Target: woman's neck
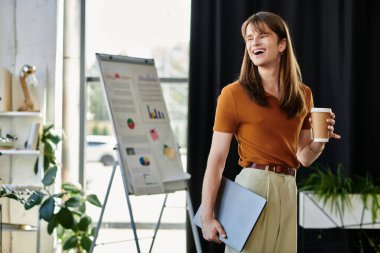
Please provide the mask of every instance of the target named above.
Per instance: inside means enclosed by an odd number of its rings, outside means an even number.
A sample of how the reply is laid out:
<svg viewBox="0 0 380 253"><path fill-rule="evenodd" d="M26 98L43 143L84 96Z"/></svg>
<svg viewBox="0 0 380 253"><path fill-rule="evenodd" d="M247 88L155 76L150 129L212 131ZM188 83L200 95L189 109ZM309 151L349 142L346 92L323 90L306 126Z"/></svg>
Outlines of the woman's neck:
<svg viewBox="0 0 380 253"><path fill-rule="evenodd" d="M267 68L259 67L258 70L259 73L261 78L263 87L265 91L277 97L279 97L279 67L271 68Z"/></svg>

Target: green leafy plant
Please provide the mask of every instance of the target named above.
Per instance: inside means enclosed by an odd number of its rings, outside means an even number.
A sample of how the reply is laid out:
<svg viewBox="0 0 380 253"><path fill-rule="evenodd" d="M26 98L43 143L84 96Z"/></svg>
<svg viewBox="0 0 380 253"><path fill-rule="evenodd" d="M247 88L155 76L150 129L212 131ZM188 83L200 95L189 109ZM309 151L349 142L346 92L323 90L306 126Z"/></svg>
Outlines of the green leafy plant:
<svg viewBox="0 0 380 253"><path fill-rule="evenodd" d="M57 148L57 146L61 140L60 136L54 131L54 125L47 125L43 127L42 135L39 141L38 146L38 148L42 142L44 145L44 156L43 154L44 160L44 172L45 172L50 168L56 166L56 158L55 151ZM38 158L35 164L34 169L35 174L37 174L38 170Z"/></svg>
<svg viewBox="0 0 380 253"><path fill-rule="evenodd" d="M363 202L364 209L371 210L372 218L372 222L375 222L377 218L377 213L380 208L380 200L379 196L380 192L380 186L376 185L370 174L368 174L364 177L356 175L351 179L350 177L346 177L343 172L343 165L339 163L336 173L333 172L329 166L323 167L320 165L316 165L309 167L316 171L309 176L309 177L301 181L298 188L302 191L312 191L318 200L322 200L325 206L328 201L332 203L331 208L338 212L344 213L345 208L351 208L351 204L349 194L360 194ZM368 205L369 201L372 205Z"/></svg>
<svg viewBox="0 0 380 253"><path fill-rule="evenodd" d="M300 183L300 191L312 191L316 196L316 200L322 200L325 206L329 201L331 203L330 207L332 212L340 213L344 213L345 208L351 208L351 202L348 194L352 193L352 186L353 182L351 178L345 176L343 172L343 166L340 164L337 169L337 173L333 173L330 167L323 168L321 165L315 165L310 168L316 171L312 174L310 176Z"/></svg>
<svg viewBox="0 0 380 253"><path fill-rule="evenodd" d="M45 149L44 154L44 169L45 173L42 181L42 185L41 189L26 192L26 194L18 192L9 187L2 186L0 190L0 197L6 197L20 202L27 210L39 205L39 218L44 220L48 223L47 232L51 235L55 229L58 237L61 241L63 246L63 250L76 249L76 253L81 253L90 249L94 234L94 228L91 217L86 214L86 204L89 203L98 207L102 206L97 196L93 194L85 195L81 187L73 184L67 183L62 184L61 192L57 193L53 193L51 187L55 182L59 166L56 161L55 150L61 139L54 131L53 125L44 127L42 136L40 142L44 144Z"/></svg>
<svg viewBox="0 0 380 253"><path fill-rule="evenodd" d="M339 164L335 174L329 166L323 167L320 165L315 165L310 168L316 171L300 182L299 187L300 191L310 191L314 193L317 200L322 200L325 206L329 201L331 204L331 211L338 212L342 218L345 208L351 208L351 204L349 194L360 194L363 204L363 215L365 210L371 210L371 214L372 222L375 223L377 219L377 214L380 209L380 186L376 185L370 174L368 174L364 177L356 175L352 178L345 176L343 172L343 166ZM364 246L361 238L364 236L367 240L368 244L375 252L380 253L380 247L379 238L370 237L363 229L358 230L360 248L360 252L364 252Z"/></svg>
<svg viewBox="0 0 380 253"><path fill-rule="evenodd" d="M353 192L361 194L361 198L365 209L369 210L370 209L371 210L372 222L376 222L378 210L380 210L380 200L379 196L380 192L380 186L375 185L374 180L373 180L371 175L367 173L366 177L355 176L354 181L355 183L353 188ZM370 208L368 204L368 203L371 203Z"/></svg>
<svg viewBox="0 0 380 253"><path fill-rule="evenodd" d="M66 183L62 185L62 192L53 195L48 188L55 182L57 171L57 167L52 167L46 172L42 181L43 185L42 189L30 192L26 198L25 194L17 192L3 186L0 191L0 197L7 197L19 201L27 211L35 206L40 205L39 212L39 218L45 220L48 224L47 230L49 234L53 233L54 229L57 229L58 238L62 240L63 250L67 250L75 248L77 252L89 251L92 241L94 233L94 227L92 223L92 219L86 214L86 202L90 203L98 207L102 206L96 195L92 194L86 196L82 190L81 187Z"/></svg>

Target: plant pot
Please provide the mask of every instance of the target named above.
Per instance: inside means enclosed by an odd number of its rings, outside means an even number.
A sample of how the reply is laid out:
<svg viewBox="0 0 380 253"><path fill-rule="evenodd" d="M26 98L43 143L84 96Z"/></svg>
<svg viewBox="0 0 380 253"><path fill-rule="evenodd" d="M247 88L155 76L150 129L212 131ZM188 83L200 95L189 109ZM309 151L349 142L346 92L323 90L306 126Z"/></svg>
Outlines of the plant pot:
<svg viewBox="0 0 380 253"><path fill-rule="evenodd" d="M374 223L372 220L371 207L372 198L368 198L367 203L368 209L365 208L360 194L348 194L351 205L350 207L345 207L343 211L341 209L341 204L337 210L335 202L328 201L325 203L317 198L316 195L311 192L299 192L299 225L304 228L323 229L341 227L339 228L354 229L364 228L367 229L380 229L380 210L377 211L377 219Z"/></svg>

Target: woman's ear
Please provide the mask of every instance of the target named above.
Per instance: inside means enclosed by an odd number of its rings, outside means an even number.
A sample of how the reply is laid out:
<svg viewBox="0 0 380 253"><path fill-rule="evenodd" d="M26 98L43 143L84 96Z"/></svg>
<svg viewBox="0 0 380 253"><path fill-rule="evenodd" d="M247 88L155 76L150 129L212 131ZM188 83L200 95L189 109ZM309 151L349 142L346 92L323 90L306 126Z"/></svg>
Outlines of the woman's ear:
<svg viewBox="0 0 380 253"><path fill-rule="evenodd" d="M286 38L285 38L281 40L279 44L279 49L280 53L283 53L287 46L287 42Z"/></svg>

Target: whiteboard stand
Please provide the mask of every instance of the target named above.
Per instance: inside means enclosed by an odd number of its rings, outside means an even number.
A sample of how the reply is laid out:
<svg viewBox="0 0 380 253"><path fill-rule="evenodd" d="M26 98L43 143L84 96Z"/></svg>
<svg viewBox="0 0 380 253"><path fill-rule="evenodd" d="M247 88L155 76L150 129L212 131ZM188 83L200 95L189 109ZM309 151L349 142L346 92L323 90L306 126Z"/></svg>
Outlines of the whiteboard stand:
<svg viewBox="0 0 380 253"><path fill-rule="evenodd" d="M109 183L106 194L104 202L102 206L101 214L94 234L94 239L91 245L90 252L91 253L93 252L94 248L96 245L96 240L98 236L99 230L101 226L105 210L113 181L115 173L117 167L121 168L119 165L119 161L115 161L113 165L113 168ZM124 171L121 169L121 172L123 180L124 186L127 202L129 212L131 221L131 224L134 235L137 251L140 253L140 249L138 241L136 226L133 216L129 195L128 189L125 183L126 183L124 179L126 179L124 175Z"/></svg>
<svg viewBox="0 0 380 253"><path fill-rule="evenodd" d="M128 188L127 179L125 172L121 167L118 161L114 161L113 168L109 183L106 194L105 199L103 203L99 220L94 234L94 238L91 245L90 253L92 253L96 245L96 242L102 222L104 214L111 188L116 170L117 167L119 167L121 171L124 188L126 196L128 209L129 213L137 251L139 253L141 253L141 251L137 234L137 230L133 215L131 202L130 201ZM168 193L166 193L157 223L156 223L152 240L149 251L150 252L152 251L155 240L161 221L164 209L166 207L166 203L168 195ZM186 189L180 189L182 190L186 190L186 207L189 217L190 221L194 218L194 213L190 196L187 186ZM201 245L198 231L195 225L191 223L193 235L197 253L202 253Z"/></svg>
<svg viewBox="0 0 380 253"><path fill-rule="evenodd" d="M200 242L198 230L196 226L192 221L194 217L194 212L190 195L190 194L187 188L186 190L187 198L187 209L192 229L193 236L194 238L194 242L196 247L197 253L202 253L201 243Z"/></svg>
<svg viewBox="0 0 380 253"><path fill-rule="evenodd" d="M121 169L123 183L136 244L137 252L141 252L134 222L129 195L167 194L182 190L187 190L186 205L191 221L194 214L188 190L188 182L190 175L183 172L178 145L175 140L174 133L170 125L169 113L166 106L159 78L155 66L154 59L148 59L116 55L100 54L96 53L99 65L101 81L109 114L117 140L118 163L114 164L113 173L109 184L100 219L94 237L90 252L94 249L102 221L104 210L106 206L115 171L117 166ZM150 250L151 251L160 225L163 212L166 204L167 197L166 195L161 209L158 221L154 229L154 234ZM197 228L193 225L192 230L198 253L202 253ZM145 174L148 174L148 181L145 181Z"/></svg>

